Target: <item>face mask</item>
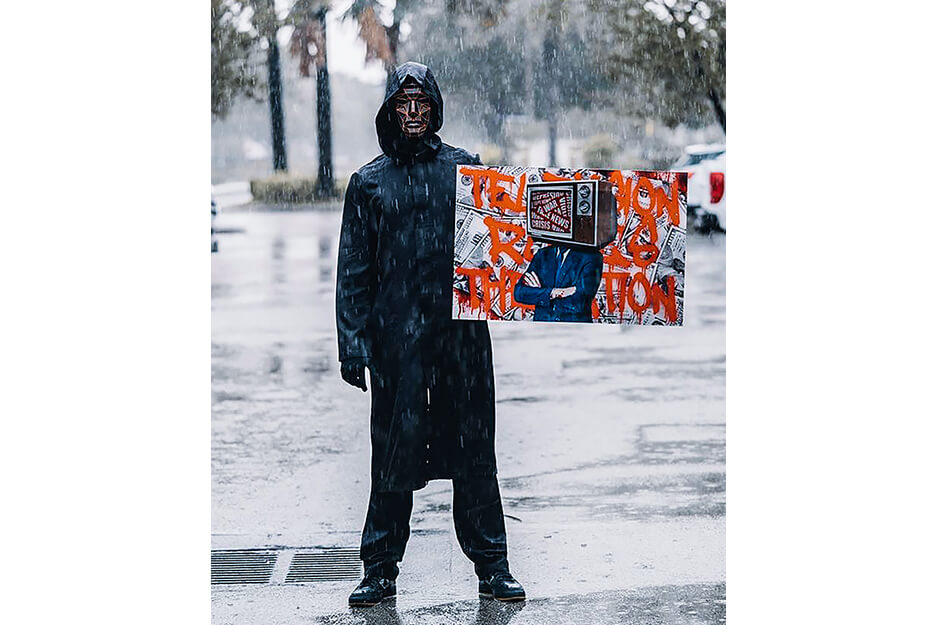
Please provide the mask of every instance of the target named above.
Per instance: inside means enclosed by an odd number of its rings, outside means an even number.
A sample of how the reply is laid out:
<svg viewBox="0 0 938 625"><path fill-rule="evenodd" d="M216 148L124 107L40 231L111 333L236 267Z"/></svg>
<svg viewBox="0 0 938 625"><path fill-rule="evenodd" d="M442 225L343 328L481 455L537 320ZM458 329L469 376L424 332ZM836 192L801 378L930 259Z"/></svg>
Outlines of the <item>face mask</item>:
<svg viewBox="0 0 938 625"><path fill-rule="evenodd" d="M409 138L417 138L421 136L427 131L430 121L431 101L422 88L408 86L403 88L401 93L397 94L394 99L395 108L400 126L404 135Z"/></svg>

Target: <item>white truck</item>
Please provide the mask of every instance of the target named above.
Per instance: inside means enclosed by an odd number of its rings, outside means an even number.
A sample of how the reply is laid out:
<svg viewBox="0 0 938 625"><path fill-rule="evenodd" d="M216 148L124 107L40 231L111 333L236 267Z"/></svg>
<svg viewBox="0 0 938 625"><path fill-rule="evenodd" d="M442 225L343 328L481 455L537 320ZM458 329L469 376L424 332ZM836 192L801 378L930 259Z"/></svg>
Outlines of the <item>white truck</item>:
<svg viewBox="0 0 938 625"><path fill-rule="evenodd" d="M724 144L700 144L687 146L684 155L669 168L674 171L686 171L688 175L688 192L687 196L688 218L690 225L703 232L717 231L725 232L726 220L725 166L726 149Z"/></svg>

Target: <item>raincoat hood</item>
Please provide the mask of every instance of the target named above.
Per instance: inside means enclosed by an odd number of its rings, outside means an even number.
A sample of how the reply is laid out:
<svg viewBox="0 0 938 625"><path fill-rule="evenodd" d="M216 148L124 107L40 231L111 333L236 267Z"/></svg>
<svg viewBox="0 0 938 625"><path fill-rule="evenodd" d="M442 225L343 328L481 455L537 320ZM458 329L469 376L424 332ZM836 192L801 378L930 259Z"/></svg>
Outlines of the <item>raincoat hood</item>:
<svg viewBox="0 0 938 625"><path fill-rule="evenodd" d="M441 93L433 75L427 66L414 62L407 62L397 67L388 77L384 99L375 118L375 122L379 145L384 153L397 162L407 162L429 158L436 154L442 143L437 133L443 124L443 102ZM401 89L407 78L411 78L422 87L431 101L432 107L429 126L425 135L416 141L408 139L403 135L391 100Z"/></svg>

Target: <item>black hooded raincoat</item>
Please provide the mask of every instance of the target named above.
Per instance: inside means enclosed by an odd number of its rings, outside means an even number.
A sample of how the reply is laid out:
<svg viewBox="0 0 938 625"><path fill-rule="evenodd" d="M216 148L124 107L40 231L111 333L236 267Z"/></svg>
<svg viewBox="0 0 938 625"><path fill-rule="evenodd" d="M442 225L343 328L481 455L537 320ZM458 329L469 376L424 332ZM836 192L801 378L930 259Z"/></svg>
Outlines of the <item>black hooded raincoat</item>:
<svg viewBox="0 0 938 625"><path fill-rule="evenodd" d="M458 164L481 164L477 156L443 143L436 133L443 124L443 100L430 69L416 63L404 63L388 78L384 101L375 119L382 154L352 175L346 191L337 265L336 305L339 359L367 357L371 374L371 472L373 488L383 491L415 490L436 478L461 478L496 472L494 449L494 380L490 337L486 321L451 320L456 169ZM409 77L422 86L432 101L431 126L419 142L403 138L391 99Z"/></svg>

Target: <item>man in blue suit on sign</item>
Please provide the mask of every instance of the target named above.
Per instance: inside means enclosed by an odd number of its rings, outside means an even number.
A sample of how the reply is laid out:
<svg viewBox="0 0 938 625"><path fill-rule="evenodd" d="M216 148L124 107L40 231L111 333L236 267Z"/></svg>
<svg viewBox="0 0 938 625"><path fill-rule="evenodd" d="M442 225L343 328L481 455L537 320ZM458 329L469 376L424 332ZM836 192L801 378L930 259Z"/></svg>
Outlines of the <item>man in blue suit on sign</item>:
<svg viewBox="0 0 938 625"><path fill-rule="evenodd" d="M602 254L596 250L581 249L559 244L542 247L536 252L522 279L516 283L512 296L516 302L535 306L534 321L592 322L591 305L601 281L603 260Z"/></svg>

